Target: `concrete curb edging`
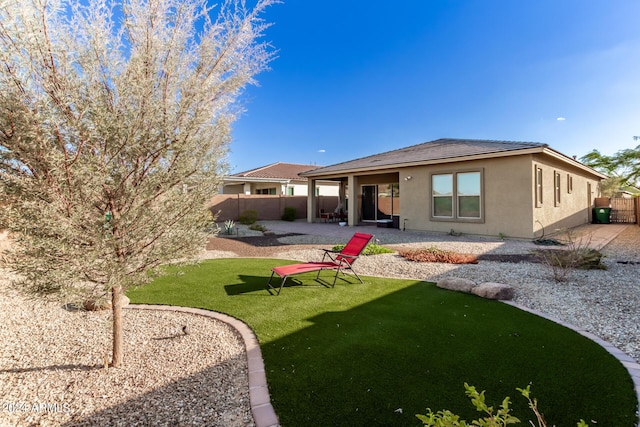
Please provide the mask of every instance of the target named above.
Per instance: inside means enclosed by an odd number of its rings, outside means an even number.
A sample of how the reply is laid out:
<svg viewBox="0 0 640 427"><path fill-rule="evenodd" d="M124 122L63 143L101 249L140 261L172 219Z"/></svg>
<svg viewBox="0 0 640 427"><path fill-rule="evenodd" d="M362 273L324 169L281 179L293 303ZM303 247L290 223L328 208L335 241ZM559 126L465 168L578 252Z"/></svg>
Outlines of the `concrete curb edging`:
<svg viewBox="0 0 640 427"><path fill-rule="evenodd" d="M583 329L571 324L565 322L541 312L518 304L512 301L499 301L503 303L546 319L570 329L591 340L598 344L618 360L627 370L633 382L638 405L636 414L638 418L638 422L637 426L640 427L640 365L635 360L619 349L610 343L591 333Z"/></svg>
<svg viewBox="0 0 640 427"><path fill-rule="evenodd" d="M271 402L266 379L266 374L263 360L259 344L256 336L252 330L243 322L231 316L209 310L178 306L158 305L130 304L124 308L133 309L171 311L194 314L219 320L234 328L242 337L245 347L248 365L249 393L251 410L256 427L279 427L279 421Z"/></svg>

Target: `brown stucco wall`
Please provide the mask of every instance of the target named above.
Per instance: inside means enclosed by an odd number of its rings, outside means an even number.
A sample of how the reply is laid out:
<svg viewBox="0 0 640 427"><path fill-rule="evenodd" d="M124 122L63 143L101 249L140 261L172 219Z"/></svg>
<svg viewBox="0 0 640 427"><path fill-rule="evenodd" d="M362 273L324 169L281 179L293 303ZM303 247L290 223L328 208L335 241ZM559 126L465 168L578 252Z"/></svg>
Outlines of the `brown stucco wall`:
<svg viewBox="0 0 640 427"><path fill-rule="evenodd" d="M543 225L546 235L559 229L572 227L589 222L594 199L599 196L599 181L585 172L577 168L572 168L556 159L540 155L533 155L531 162L532 179L534 179L535 167L540 166L543 171L543 202L541 206L536 206L533 210L533 222L532 226L536 233L541 233ZM554 171L560 171L560 202L556 205L554 201ZM568 191L567 184L568 176L572 177L573 184L572 192ZM535 194L532 194L532 201L535 205ZM587 191L590 183L590 192Z"/></svg>
<svg viewBox="0 0 640 427"><path fill-rule="evenodd" d="M400 225L408 229L447 232L452 231L473 234L522 238L532 238L540 236L543 224L547 235L559 228L569 228L589 222L590 203L597 193L598 185L597 179L578 168L574 168L559 160L543 155L523 155L456 163L406 168L399 171L400 193ZM481 170L483 174L482 190L483 194L483 219L479 221L463 221L435 219L431 217L431 175L436 173L459 172ZM535 164L543 168L543 204L535 208ZM559 205L554 205L554 173L557 169L561 175L561 196ZM573 190L569 194L567 188L567 173L573 177ZM591 184L592 194L587 195L587 183Z"/></svg>
<svg viewBox="0 0 640 427"><path fill-rule="evenodd" d="M255 210L258 216L258 220L281 220L285 206L291 206L296 208L296 218L301 219L307 216L307 196L281 196L265 195L221 194L213 197L210 202L209 208L214 214L218 214L217 221L221 222L229 219L237 221L244 211L249 210ZM324 209L328 212L333 212L337 205L338 199L336 196L320 196L318 199L318 214L320 209Z"/></svg>
<svg viewBox="0 0 640 427"><path fill-rule="evenodd" d="M407 229L425 230L443 232L455 231L468 234L499 235L518 237L529 236L531 232L531 210L529 161L523 157L512 157L501 159L491 159L412 168L404 170L400 173L401 213L401 224L405 223ZM437 173L478 171L482 171L482 180L483 203L482 207L483 217L481 221L464 221L435 219L431 217L432 208L431 195L431 175ZM411 176L409 180L404 179Z"/></svg>

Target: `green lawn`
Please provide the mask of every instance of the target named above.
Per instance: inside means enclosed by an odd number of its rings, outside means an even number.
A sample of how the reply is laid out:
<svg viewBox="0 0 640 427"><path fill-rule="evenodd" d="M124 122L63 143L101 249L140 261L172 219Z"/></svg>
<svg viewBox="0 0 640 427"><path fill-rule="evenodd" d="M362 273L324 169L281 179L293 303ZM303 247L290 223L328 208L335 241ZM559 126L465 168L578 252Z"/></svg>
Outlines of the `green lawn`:
<svg viewBox="0 0 640 427"><path fill-rule="evenodd" d="M265 290L271 267L287 263L281 260L249 259L208 260L197 266L167 269L167 274L148 285L128 293L132 303L165 304L205 308L229 314L243 320L255 331L261 343L272 402L283 426L377 426L421 425L414 415L429 407L434 410L449 409L469 420L479 416L464 394L464 381L487 392L488 401L497 407L505 396L511 396L515 415L525 420L532 416L524 400L514 388L529 385L550 425L573 426L579 419L594 420L601 426L635 426L637 402L631 379L622 365L597 344L566 328L501 303L437 288L433 283L365 277L365 283L338 281L335 288L328 288L314 281L315 274L299 276L276 297Z"/></svg>

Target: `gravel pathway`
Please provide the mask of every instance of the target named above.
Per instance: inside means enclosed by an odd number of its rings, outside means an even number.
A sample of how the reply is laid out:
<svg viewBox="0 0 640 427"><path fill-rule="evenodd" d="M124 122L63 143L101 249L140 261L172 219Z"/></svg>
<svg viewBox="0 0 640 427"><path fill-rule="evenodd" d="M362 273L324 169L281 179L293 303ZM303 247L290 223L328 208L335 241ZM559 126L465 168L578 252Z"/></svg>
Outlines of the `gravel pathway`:
<svg viewBox="0 0 640 427"><path fill-rule="evenodd" d="M125 368L104 369L104 356L110 352L110 321L108 312L67 311L57 303L29 300L9 287L10 277L5 271L0 273L0 426L107 425L182 425L254 426L249 405L246 355L237 333L222 322L182 313L125 310ZM407 261L394 254L361 257L356 266L363 275L395 277L434 281L446 276L465 277L479 282L492 281L510 284L516 288L516 302L581 327L610 342L640 362L640 227L631 227L603 249L608 270L574 271L565 283L555 283L549 269L542 264L483 261L474 265L425 264ZM203 258L262 256L305 261L319 259L324 249L336 242L336 236L315 236L286 233L259 240L264 246L249 243L257 234L244 230L245 241L218 237L211 240ZM431 246L468 253L524 254L536 247L529 242L425 234L417 238L406 233L404 242L381 235L381 243L394 249ZM181 330L186 324L190 330L187 336ZM4 245L0 234L0 252Z"/></svg>

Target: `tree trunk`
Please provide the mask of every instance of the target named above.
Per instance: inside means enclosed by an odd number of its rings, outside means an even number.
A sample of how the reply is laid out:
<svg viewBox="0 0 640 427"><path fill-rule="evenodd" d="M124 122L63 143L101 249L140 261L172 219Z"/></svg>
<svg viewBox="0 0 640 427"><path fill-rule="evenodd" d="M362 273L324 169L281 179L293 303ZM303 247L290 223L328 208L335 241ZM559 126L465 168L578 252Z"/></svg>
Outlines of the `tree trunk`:
<svg viewBox="0 0 640 427"><path fill-rule="evenodd" d="M112 304L113 326L112 357L112 361L111 366L117 368L121 366L123 362L123 330L122 307L122 285L117 285L112 288Z"/></svg>

